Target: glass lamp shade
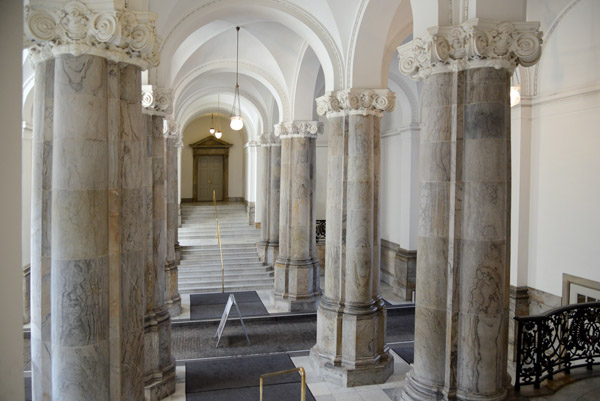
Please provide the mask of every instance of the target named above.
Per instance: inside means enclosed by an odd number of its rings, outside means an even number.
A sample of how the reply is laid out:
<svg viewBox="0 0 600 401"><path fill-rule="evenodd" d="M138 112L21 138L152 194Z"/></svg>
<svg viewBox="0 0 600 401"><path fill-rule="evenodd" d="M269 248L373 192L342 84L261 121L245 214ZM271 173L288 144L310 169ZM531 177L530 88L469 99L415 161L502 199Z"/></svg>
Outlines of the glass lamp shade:
<svg viewBox="0 0 600 401"><path fill-rule="evenodd" d="M222 136L222 132L220 131L216 131L215 133L215 137L218 139L220 139Z"/></svg>
<svg viewBox="0 0 600 401"><path fill-rule="evenodd" d="M211 127L209 130L210 134L215 134L215 129Z"/></svg>
<svg viewBox="0 0 600 401"><path fill-rule="evenodd" d="M237 131L243 128L243 120L241 116L232 116L231 119L230 125L231 129Z"/></svg>
<svg viewBox="0 0 600 401"><path fill-rule="evenodd" d="M510 106L513 107L517 105L520 102L521 98L519 90L520 90L520 86L511 86L510 93Z"/></svg>

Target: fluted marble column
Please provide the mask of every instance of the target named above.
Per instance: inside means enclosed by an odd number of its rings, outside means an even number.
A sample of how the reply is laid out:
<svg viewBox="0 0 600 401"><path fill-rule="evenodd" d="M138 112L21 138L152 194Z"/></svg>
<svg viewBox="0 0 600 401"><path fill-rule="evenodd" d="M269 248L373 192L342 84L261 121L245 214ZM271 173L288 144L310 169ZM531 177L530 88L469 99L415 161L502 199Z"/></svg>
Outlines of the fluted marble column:
<svg viewBox="0 0 600 401"><path fill-rule="evenodd" d="M388 90L347 90L335 92L330 92L317 100L317 113L327 116L329 141L328 148L327 236L326 251L325 286L317 316L317 343L311 350L311 358L320 375L343 386L353 386L382 383L393 373L393 361L385 344L385 332L386 312L379 290L379 243L378 220L380 164L380 120L384 112L393 110L395 100L393 93Z"/></svg>
<svg viewBox="0 0 600 401"><path fill-rule="evenodd" d="M261 149L263 153L264 167L263 172L263 207L261 229L261 241L257 244L259 255L264 264L273 266L278 255L279 241L280 185L281 165L281 144L280 139L273 134L268 135L264 135L261 141Z"/></svg>
<svg viewBox="0 0 600 401"><path fill-rule="evenodd" d="M316 161L316 138L319 124L315 121L296 121L276 125L276 134L281 138L281 163L279 233L279 251L275 264L274 301L277 307L289 311L314 311L320 295L319 272L320 268L316 253L315 209Z"/></svg>
<svg viewBox="0 0 600 401"><path fill-rule="evenodd" d="M496 23L473 20L456 27L437 27L437 36L420 39L399 48L400 71L418 79L424 79L420 166L421 182L421 206L418 243L415 331L415 361L400 399L407 400L453 399L464 400L505 400L510 383L507 376L507 341L510 258L510 112L509 100L510 77L517 64L532 65L540 58L541 33L537 32L539 23ZM446 49L432 57L422 57L423 49L429 48Z"/></svg>
<svg viewBox="0 0 600 401"><path fill-rule="evenodd" d="M144 264L145 244L142 170L144 137L140 102L141 69L158 62L152 17L142 12L117 21L112 10L91 10L84 3L73 2L62 5L32 0L25 12L26 43L36 67L36 90L34 128L34 163L32 205L32 358L33 400L107 400L144 398ZM98 27L90 21L108 21Z"/></svg>
<svg viewBox="0 0 600 401"><path fill-rule="evenodd" d="M178 259L177 254L179 250L178 235L178 162L177 160L179 136L176 134L176 130L170 131L166 139L166 186L167 208L166 222L167 226L167 249L165 270L166 282L166 302L171 316L176 316L180 314L181 310L181 297L178 290Z"/></svg>

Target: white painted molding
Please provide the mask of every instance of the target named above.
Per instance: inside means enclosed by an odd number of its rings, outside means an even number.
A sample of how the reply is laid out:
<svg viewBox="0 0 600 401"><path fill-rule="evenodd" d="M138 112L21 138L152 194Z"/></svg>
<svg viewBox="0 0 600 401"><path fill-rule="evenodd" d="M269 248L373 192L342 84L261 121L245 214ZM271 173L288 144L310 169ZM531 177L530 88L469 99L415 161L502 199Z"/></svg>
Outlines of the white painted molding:
<svg viewBox="0 0 600 401"><path fill-rule="evenodd" d="M411 124L411 125L398 128L398 129L393 130L389 130L381 133L381 138L383 139L404 134L405 133L420 132L420 125L416 124Z"/></svg>
<svg viewBox="0 0 600 401"><path fill-rule="evenodd" d="M387 89L348 89L346 90L329 92L322 96L316 99L318 115L323 116L331 117L335 116L356 114L361 115L374 115L381 118L384 112L392 112L395 106L395 94Z"/></svg>
<svg viewBox="0 0 600 401"><path fill-rule="evenodd" d="M487 20L475 18L467 21L457 26L435 26L428 29L428 33L422 38L417 38L402 46L398 47L399 67L400 72L417 80L425 79L432 74L465 70L484 67L503 68L512 73L517 65L530 66L535 64L541 56L542 32L539 31L540 22L504 22Z"/></svg>
<svg viewBox="0 0 600 401"><path fill-rule="evenodd" d="M121 62L136 65L144 69L157 66L160 60L160 39L156 33L155 26L156 15L148 12L134 12L127 9L116 9L97 12L90 10L84 3L77 1L67 1L59 8L55 7L55 3L49 2L45 3L39 2L34 6L26 5L24 16L25 47L28 48L33 63L53 58L60 55L69 54L76 56L87 54L103 57L115 62Z"/></svg>
<svg viewBox="0 0 600 401"><path fill-rule="evenodd" d="M33 126L27 122L26 121L22 121L22 139L25 140L32 140L33 132Z"/></svg>

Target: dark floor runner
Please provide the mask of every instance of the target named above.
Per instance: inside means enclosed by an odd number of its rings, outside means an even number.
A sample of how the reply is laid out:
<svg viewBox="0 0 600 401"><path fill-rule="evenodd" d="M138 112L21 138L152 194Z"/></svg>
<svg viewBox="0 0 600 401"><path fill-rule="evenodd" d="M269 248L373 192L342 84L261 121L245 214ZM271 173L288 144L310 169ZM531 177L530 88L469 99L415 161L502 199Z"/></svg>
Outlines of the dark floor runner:
<svg viewBox="0 0 600 401"><path fill-rule="evenodd" d="M259 386L247 387L233 389L218 390L186 394L186 401L228 401L251 400L259 400ZM284 384L265 385L263 391L263 401L300 401L300 383L288 383ZM306 390L306 401L315 401L307 385Z"/></svg>
<svg viewBox="0 0 600 401"><path fill-rule="evenodd" d="M25 377L24 380L25 397L25 401L31 401L32 399L32 381L31 377Z"/></svg>
<svg viewBox="0 0 600 401"><path fill-rule="evenodd" d="M192 294L190 297L190 320L220 319L222 315L226 304L231 293L209 293L205 294ZM244 292L234 292L235 299L238 306L243 317L250 316L264 316L269 315L267 311L259 297L255 291L246 291ZM233 306L229 317L238 317L236 308Z"/></svg>
<svg viewBox="0 0 600 401"><path fill-rule="evenodd" d="M223 401L228 400L235 400L258 399L260 376L263 374L296 368L288 355L263 355L258 356L223 358L212 360L206 360L186 363L186 396L188 401L205 400ZM299 374L294 373L265 379L264 394L266 400L292 400L300 397L300 384L301 380ZM307 387L307 400L315 400L310 393Z"/></svg>
<svg viewBox="0 0 600 401"><path fill-rule="evenodd" d="M414 361L414 343L403 345L402 345L390 348L397 354L405 361L409 364L412 364Z"/></svg>

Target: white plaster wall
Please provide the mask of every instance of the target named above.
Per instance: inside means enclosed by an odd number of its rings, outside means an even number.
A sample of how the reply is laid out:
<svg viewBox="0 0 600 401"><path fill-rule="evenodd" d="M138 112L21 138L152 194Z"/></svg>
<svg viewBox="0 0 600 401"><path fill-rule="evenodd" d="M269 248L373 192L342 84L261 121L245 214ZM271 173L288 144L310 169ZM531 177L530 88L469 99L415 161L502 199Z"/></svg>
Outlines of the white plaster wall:
<svg viewBox="0 0 600 401"><path fill-rule="evenodd" d="M600 269L596 250L600 242L600 180L598 173L600 166L598 129L600 122L600 31L595 22L600 18L600 3L594 0L555 0L551 2L533 0L528 3L528 20L542 20L542 29L545 33L543 53L539 64L535 68L531 114L531 138L527 138L527 116L523 107L519 127L513 119L513 163L520 163L520 183L517 194L522 200L529 196L529 205L519 202L519 232L515 231L513 218L512 236L518 235L518 255L511 255L511 263L518 263L517 277L511 277L511 283L522 285L525 279L528 286L560 296L562 292L562 274L566 273L600 282ZM530 165L529 187L524 180L528 161ZM515 156L515 137L519 139L518 155ZM527 161L527 146L530 146L530 159ZM527 231L522 229L529 218ZM527 242L527 252L521 252ZM522 271L526 262L527 270Z"/></svg>
<svg viewBox="0 0 600 401"><path fill-rule="evenodd" d="M381 146L381 176L380 199L380 237L397 244L405 249L412 250L416 249L416 245L418 222L418 206L419 198L418 167L419 135L417 130L413 130L409 128L383 132Z"/></svg>
<svg viewBox="0 0 600 401"><path fill-rule="evenodd" d="M0 148L0 157L2 164L0 171L0 184L3 194L0 201L0 210L2 210L2 223L0 227L0 252L2 256L0 288L0 303L3 307L2 320L0 327L0 398L8 400L24 400L23 367L22 297L21 242L21 174L21 130L22 120L21 116L22 80L21 59L23 31L23 20L22 1L1 1L0 6L0 52L3 56L0 78L0 85L3 94L0 98L0 119L3 125L3 136Z"/></svg>
<svg viewBox="0 0 600 401"><path fill-rule="evenodd" d="M245 161L246 165L245 172L245 187L246 185L245 199L249 202L256 202L257 169L257 151L259 147L254 142L251 144L245 144L245 154L246 156Z"/></svg>
<svg viewBox="0 0 600 401"><path fill-rule="evenodd" d="M415 83L393 71L397 67L396 63L392 63L390 74L389 88L396 94L396 105L393 112L384 114L381 123L381 173L380 196L380 237L397 244L408 250L415 250L417 246L417 235L420 186L418 172L419 148L419 141L418 114L415 110L418 106L417 96L418 90Z"/></svg>
<svg viewBox="0 0 600 401"><path fill-rule="evenodd" d="M597 252L600 241L600 158L597 153L600 148L600 136L597 131L600 126L600 89L592 93L544 103L533 107L531 148L532 152L530 220L529 286L560 296L562 292L562 272L600 282L600 268Z"/></svg>
<svg viewBox="0 0 600 401"><path fill-rule="evenodd" d="M210 115L198 118L194 120L186 126L183 132L183 141L184 145L182 149L181 160L181 197L184 199L193 197L193 153L190 145L210 135L209 130L211 123ZM234 131L229 128L229 118L221 118L221 126L223 134L221 139L234 145L229 149L229 174L228 193L229 197L244 197L244 191L243 158L244 134L240 131ZM215 126L217 122L217 118L215 115Z"/></svg>

